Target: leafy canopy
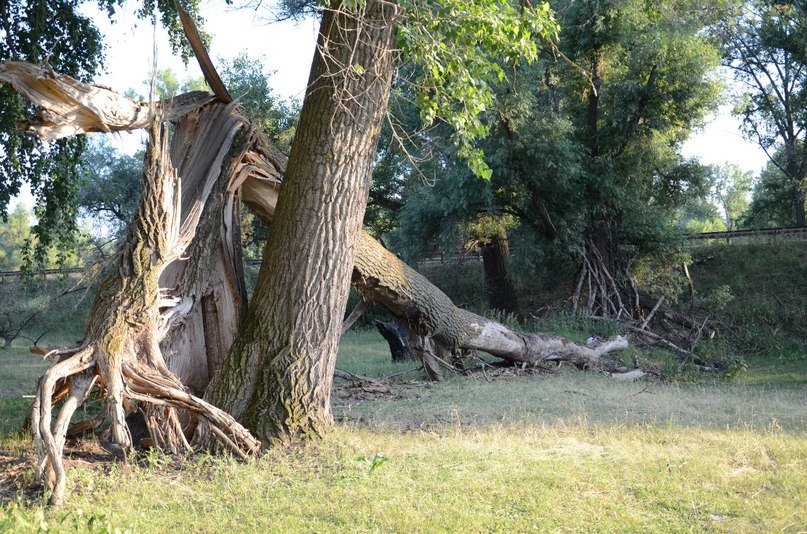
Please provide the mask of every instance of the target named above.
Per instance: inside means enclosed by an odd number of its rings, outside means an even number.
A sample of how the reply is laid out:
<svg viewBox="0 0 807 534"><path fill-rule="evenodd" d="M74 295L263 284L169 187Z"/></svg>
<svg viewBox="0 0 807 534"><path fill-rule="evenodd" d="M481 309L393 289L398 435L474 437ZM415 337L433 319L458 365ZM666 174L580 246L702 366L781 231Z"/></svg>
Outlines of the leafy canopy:
<svg viewBox="0 0 807 534"><path fill-rule="evenodd" d="M448 123L453 129L453 141L458 148L457 155L467 162L474 173L485 178L490 178L492 171L485 162L482 150L473 144L488 135L489 129L481 115L492 106L495 98L494 86L508 80L507 69L514 69L522 62L534 62L538 57L538 42L556 38L560 29L547 2L534 7L527 5L516 6L508 0L437 0L426 2L403 0L401 4L408 15L399 28L398 39L405 58L420 69L413 81L417 96L416 100L423 122L427 126L439 119Z"/></svg>

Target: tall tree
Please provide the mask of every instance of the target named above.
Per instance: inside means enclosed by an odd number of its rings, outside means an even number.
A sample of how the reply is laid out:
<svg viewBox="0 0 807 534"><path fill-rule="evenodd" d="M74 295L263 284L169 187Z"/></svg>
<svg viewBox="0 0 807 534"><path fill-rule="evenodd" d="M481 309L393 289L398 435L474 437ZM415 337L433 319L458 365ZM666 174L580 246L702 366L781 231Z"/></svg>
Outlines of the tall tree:
<svg viewBox="0 0 807 534"><path fill-rule="evenodd" d="M711 193L713 198L722 210L728 232L736 229L738 222L743 216L749 206L749 197L752 185L752 173L741 170L737 165L727 164L714 169Z"/></svg>
<svg viewBox="0 0 807 534"><path fill-rule="evenodd" d="M734 111L742 118L745 134L765 151L772 164L777 167L790 183L792 204L795 217L792 222L799 226L805 226L805 199L807 195L807 12L801 2L780 0L754 0L738 4L735 12L717 28L724 43L724 56L726 65L733 69L736 78L744 88L737 101Z"/></svg>
<svg viewBox="0 0 807 534"><path fill-rule="evenodd" d="M521 65L512 81L499 87L500 95L496 108L486 115L491 133L484 146L492 173L489 183L479 181L461 168L440 163L440 176L449 178L448 183L410 196L400 218L403 232L415 235L431 226L440 231L452 217L469 220L486 211L512 216L542 244L559 247L579 265L578 274L592 313L614 315L637 314L629 269L636 256L656 253L673 243L672 223L677 209L694 188L702 188L709 170L680 156L681 144L717 102L720 86L712 73L719 63L718 45L703 30L720 15L711 2L684 0L674 2L622 0L611 2L592 1L555 3L563 33L557 47L572 63L556 60L548 48L543 60L529 66Z"/></svg>
<svg viewBox="0 0 807 534"><path fill-rule="evenodd" d="M376 0L354 7L336 3L324 11L307 91L264 257L260 275L243 331L206 397L240 419L263 440L285 440L320 433L331 424L330 395L342 318L347 298L356 245L368 193L371 168L394 65L393 41L399 11L394 5Z"/></svg>
<svg viewBox="0 0 807 534"><path fill-rule="evenodd" d="M793 201L793 192L792 183L788 178L773 162L769 161L760 173L753 186L750 205L742 220L742 226L749 228L779 227L792 225L795 218L796 210ZM782 158L781 154L776 154L774 158ZM802 203L807 204L807 198ZM802 206L807 209L806 205Z"/></svg>

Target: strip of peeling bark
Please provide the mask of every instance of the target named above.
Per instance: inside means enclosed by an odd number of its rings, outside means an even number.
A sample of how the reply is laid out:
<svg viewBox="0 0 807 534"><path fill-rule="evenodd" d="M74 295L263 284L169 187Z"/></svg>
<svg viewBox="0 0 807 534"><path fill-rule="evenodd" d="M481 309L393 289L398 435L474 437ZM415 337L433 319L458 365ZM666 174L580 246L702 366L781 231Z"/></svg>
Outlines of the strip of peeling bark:
<svg viewBox="0 0 807 534"><path fill-rule="evenodd" d="M618 335L595 347L575 343L565 338L545 334L516 332L501 324L456 307L446 295L413 269L402 262L366 233L362 232L358 241L352 281L366 300L380 303L406 322L428 342L432 340L443 348L451 351L480 350L509 361L534 364L546 361L569 361L581 367L598 366L603 355L627 347L627 341ZM273 216L287 158L263 136L256 140L251 150L245 154L230 179L230 192L240 187L242 200L261 218L268 222ZM104 107L95 102L101 88L84 84L84 89L64 75L48 77L50 91L36 102L47 109L62 109L65 101L74 106L80 101L81 111L61 116L62 123L40 125L36 132L47 139L71 134L71 130L65 124L72 126L72 131L110 131L111 125L104 126L107 113L97 112ZM121 105L115 112L119 117L115 124L136 124L137 117L151 112L131 102ZM38 80L19 75L13 81L15 89L27 94L26 86L38 84ZM78 90L84 90L80 99L71 97ZM7 61L0 69L9 67Z"/></svg>
<svg viewBox="0 0 807 534"><path fill-rule="evenodd" d="M214 96L202 91L196 91L178 96L153 106L143 102L136 102L102 86L80 82L68 76L55 73L50 67L15 61L5 61L0 66L0 81L11 84L13 88L41 108L35 117L18 125L20 129L48 141L84 133L124 131L146 128L159 111L165 120L173 120L214 100Z"/></svg>

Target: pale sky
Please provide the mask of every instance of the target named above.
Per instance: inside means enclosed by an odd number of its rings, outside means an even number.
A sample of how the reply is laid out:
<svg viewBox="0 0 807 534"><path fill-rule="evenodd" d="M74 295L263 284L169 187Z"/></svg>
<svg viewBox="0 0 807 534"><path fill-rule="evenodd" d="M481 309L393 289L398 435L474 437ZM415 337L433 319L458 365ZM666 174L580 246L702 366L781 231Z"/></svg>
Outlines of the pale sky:
<svg viewBox="0 0 807 534"><path fill-rule="evenodd" d="M201 0L201 12L206 21L205 30L212 35L211 56L215 63L220 58L232 59L245 50L250 57L261 59L268 71L275 71L270 80L271 86L280 97L302 100L313 54L318 23L310 19L300 23L287 21L271 24L266 21L267 11L262 9L260 17L252 9L237 9L226 7L221 0ZM136 19L133 14L139 2L128 0L112 22L91 2L82 7L82 13L93 18L105 37L107 70L96 81L120 92L133 88L143 95L147 93L146 81L152 68L155 36L156 36L157 69L171 68L180 80L189 77L196 78L202 76L194 58L186 68L180 59L171 54L167 34L158 23L156 32L150 21ZM707 164L734 163L756 175L768 159L758 146L743 139L739 130L739 123L730 113L731 106L727 103L701 132L696 133L683 147L683 154L688 157L695 157ZM139 132L131 134L117 134L111 139L117 148L132 154L145 137ZM32 205L32 199L29 192L24 192L17 201Z"/></svg>

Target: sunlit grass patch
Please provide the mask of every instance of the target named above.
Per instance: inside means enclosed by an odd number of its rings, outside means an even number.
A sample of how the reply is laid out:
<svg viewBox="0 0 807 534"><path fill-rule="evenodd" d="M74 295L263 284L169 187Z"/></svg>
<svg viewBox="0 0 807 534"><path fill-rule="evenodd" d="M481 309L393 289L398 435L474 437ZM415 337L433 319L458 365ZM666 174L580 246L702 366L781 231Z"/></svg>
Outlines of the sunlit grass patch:
<svg viewBox="0 0 807 534"><path fill-rule="evenodd" d="M73 494L62 514L83 510L82 514L103 517L109 524L137 532L194 531L413 531L519 531L532 530L668 532L710 529L728 532L795 530L807 523L804 505L807 494L807 440L803 434L792 435L773 428L764 431L667 428L644 425L607 426L530 424L477 427L445 427L439 431L390 432L340 426L322 442L289 450L272 450L254 464L241 464L228 458L206 457L163 469L132 461L107 469L77 467L71 479ZM371 471L367 459L379 453L388 459Z"/></svg>
<svg viewBox="0 0 807 534"><path fill-rule="evenodd" d="M518 531L684 532L710 530L725 532L800 531L807 523L807 389L798 385L805 377L799 367L783 364L758 371L754 367L738 381L704 379L693 383L646 381L627 383L567 366L551 372L486 380L484 376L452 377L440 385L399 379L390 383L390 392L361 396L341 381L333 402L338 427L322 441L286 449L272 449L254 463L244 464L226 456L203 454L183 460L153 450L116 464L68 452L69 499L64 509L44 511L32 493L17 506L4 494L5 509L0 515L0 530L34 532L44 523L51 529L87 531L119 528L133 532L236 532L343 531L459 532ZM417 362L391 363L387 345L375 331L357 331L344 337L337 366L355 373L378 377L417 367ZM21 390L0 396L5 431L15 429L28 407ZM0 448L7 458L29 456L34 450L27 438L0 436ZM19 351L17 361L24 364L29 356ZM19 467L22 484L27 480L26 470ZM775 373L773 382L764 380L767 372Z"/></svg>

